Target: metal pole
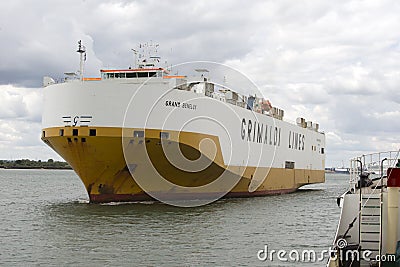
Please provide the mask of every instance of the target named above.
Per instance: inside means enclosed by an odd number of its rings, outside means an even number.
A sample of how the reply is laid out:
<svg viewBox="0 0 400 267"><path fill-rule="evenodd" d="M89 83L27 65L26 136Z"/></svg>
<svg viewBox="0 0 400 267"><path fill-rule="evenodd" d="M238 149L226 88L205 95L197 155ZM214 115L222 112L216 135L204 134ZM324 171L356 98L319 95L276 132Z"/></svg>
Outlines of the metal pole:
<svg viewBox="0 0 400 267"><path fill-rule="evenodd" d="M83 53L80 53L80 80L83 80Z"/></svg>
<svg viewBox="0 0 400 267"><path fill-rule="evenodd" d="M138 68L137 67L137 53L138 51L134 49L130 49L134 52L134 69Z"/></svg>
<svg viewBox="0 0 400 267"><path fill-rule="evenodd" d="M363 177L362 179L363 171L363 164L361 160L359 159L355 160L360 163L361 170L360 172L359 189L359 220L358 218L359 224L359 241L358 243L360 248L361 242L361 218L362 200L362 183Z"/></svg>
<svg viewBox="0 0 400 267"><path fill-rule="evenodd" d="M379 255L382 255L382 241L383 235L382 237L383 223L383 162L387 160L387 158L383 158L385 159L382 159L380 168L381 174L381 180L380 197L380 230L379 251ZM379 260L379 266L381 266L381 262Z"/></svg>
<svg viewBox="0 0 400 267"><path fill-rule="evenodd" d="M82 45L82 41L80 39L78 43L78 48L77 52L80 53L80 71L79 69L80 75L80 80L83 80L84 64L84 55L86 51L86 49L84 45Z"/></svg>

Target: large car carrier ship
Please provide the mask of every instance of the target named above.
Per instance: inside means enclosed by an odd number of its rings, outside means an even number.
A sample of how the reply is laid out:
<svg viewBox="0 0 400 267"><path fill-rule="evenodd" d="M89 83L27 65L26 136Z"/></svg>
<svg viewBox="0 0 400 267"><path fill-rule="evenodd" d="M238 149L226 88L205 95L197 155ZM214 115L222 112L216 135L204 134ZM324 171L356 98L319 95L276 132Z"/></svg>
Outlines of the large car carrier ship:
<svg viewBox="0 0 400 267"><path fill-rule="evenodd" d="M269 101L254 95L243 95L223 85L211 82L206 69L197 69L197 76L171 74L169 68L159 67L160 58L147 51L157 46L147 43L139 48L147 48L145 53L135 50L136 59L135 66L125 69L101 69L99 78L86 78L83 74L86 48L79 42L81 66L77 74L69 73L67 78L57 82L49 77L44 77L44 103L42 140L70 164L85 185L90 201L95 203L159 199L216 199L222 197L246 197L293 192L303 185L324 182L325 152L325 134L319 131L318 124L298 117L296 123L285 122L283 110L273 107Z"/></svg>

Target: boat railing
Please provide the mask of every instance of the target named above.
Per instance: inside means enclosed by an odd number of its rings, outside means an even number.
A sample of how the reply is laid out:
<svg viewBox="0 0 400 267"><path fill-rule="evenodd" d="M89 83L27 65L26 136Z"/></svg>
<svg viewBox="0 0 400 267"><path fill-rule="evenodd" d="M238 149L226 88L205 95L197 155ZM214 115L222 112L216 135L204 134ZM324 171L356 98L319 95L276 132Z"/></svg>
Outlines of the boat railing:
<svg viewBox="0 0 400 267"><path fill-rule="evenodd" d="M399 157L400 153L400 149L398 150L388 151L384 152L380 152L367 154L354 158L350 160L350 188L354 193L356 188L359 178L361 171L364 173L368 173L376 177L383 177L389 167L392 167L397 164ZM360 163L360 162L362 163L362 168Z"/></svg>

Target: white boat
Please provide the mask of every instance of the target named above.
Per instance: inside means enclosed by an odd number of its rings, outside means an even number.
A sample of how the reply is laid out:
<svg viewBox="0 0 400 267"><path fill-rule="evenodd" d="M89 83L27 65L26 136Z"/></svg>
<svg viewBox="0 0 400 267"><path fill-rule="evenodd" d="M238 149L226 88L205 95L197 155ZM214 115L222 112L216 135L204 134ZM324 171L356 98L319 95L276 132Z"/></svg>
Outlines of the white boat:
<svg viewBox="0 0 400 267"><path fill-rule="evenodd" d="M345 174L349 174L350 172L349 168L342 167L340 168L334 168L334 172L336 173Z"/></svg>
<svg viewBox="0 0 400 267"><path fill-rule="evenodd" d="M341 214L334 241L331 249L332 253L327 266L329 267L368 266L400 266L400 235L399 212L398 208L400 203L400 170L399 151L382 152L365 155L351 159L350 164L350 187L343 195L338 198L338 204L341 209ZM369 166L381 166L375 169L374 173L363 171Z"/></svg>

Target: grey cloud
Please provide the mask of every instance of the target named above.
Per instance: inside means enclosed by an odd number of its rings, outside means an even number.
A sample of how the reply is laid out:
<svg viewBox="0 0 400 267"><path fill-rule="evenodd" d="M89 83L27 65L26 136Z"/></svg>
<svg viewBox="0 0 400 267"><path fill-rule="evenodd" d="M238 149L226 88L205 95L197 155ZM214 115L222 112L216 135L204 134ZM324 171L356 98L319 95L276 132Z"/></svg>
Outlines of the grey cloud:
<svg viewBox="0 0 400 267"><path fill-rule="evenodd" d="M11 92L4 90L0 90L0 98L2 99L2 103L0 106L0 118L17 118L27 116L28 113L26 105L23 102L23 96L19 94L15 94Z"/></svg>
<svg viewBox="0 0 400 267"><path fill-rule="evenodd" d="M42 97L40 89L34 89L22 88L14 87L10 85L0 85L0 99L2 99L2 103L0 106L0 120L3 119L16 120L14 121L21 120L35 122L41 122L42 102Z"/></svg>

